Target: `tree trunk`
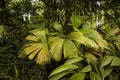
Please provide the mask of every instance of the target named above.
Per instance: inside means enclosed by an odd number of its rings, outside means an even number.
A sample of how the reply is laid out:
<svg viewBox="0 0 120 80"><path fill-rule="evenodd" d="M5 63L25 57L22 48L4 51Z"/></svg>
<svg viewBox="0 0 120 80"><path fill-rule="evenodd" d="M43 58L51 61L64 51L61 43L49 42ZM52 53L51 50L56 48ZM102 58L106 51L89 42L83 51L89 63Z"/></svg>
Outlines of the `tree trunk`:
<svg viewBox="0 0 120 80"><path fill-rule="evenodd" d="M0 0L0 24L6 24L7 22L7 15L6 2L5 0Z"/></svg>
<svg viewBox="0 0 120 80"><path fill-rule="evenodd" d="M70 18L72 14L72 9L73 5L72 7L73 3L74 0L64 0L64 5L65 15L64 13L65 19L63 29L65 33L66 34L70 33L72 30L72 26L71 28L68 24L70 20Z"/></svg>

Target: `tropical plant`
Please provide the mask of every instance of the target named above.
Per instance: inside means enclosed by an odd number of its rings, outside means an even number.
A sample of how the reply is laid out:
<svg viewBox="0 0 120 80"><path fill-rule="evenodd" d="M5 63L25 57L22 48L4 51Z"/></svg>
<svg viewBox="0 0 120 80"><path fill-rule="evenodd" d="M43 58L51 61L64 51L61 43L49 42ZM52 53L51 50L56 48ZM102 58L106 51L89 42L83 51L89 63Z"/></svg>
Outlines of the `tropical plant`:
<svg viewBox="0 0 120 80"><path fill-rule="evenodd" d="M120 36L120 32L119 34L120 30L119 28L115 26L111 26L107 24L106 26L105 24L105 31L104 35L105 33L105 38L111 45L114 50L117 54L119 54L120 46L120 40L119 42ZM116 51L117 51L118 52L116 52Z"/></svg>
<svg viewBox="0 0 120 80"><path fill-rule="evenodd" d="M68 76L68 79L73 80L83 80L87 79L94 80L111 80L110 78L110 74L111 74L114 68L114 66L120 66L120 58L114 56L110 56L100 57L98 59L93 56L90 56L85 58L79 57L75 57L68 59L65 63L54 70L53 70L49 76L49 79L52 80L58 80L65 77L65 76L69 74L70 75L72 76ZM89 61L88 63L88 59L90 60L91 59L90 63Z"/></svg>
<svg viewBox="0 0 120 80"><path fill-rule="evenodd" d="M21 57L24 56L24 53L26 56L27 54L30 59L34 59L34 56L37 63L49 63L51 57L53 60L58 61L62 60L64 58L66 59L71 57L80 55L79 52L79 47L81 47L83 45L88 48L90 48L96 51L99 50L99 46L101 48L107 48L107 43L97 31L91 30L93 32L86 34L88 35L87 37L85 33L84 35L84 31L80 30L82 31L78 30L79 31L74 30L67 34L65 34L63 28L62 30L62 25L61 25L56 22L54 24L53 22L53 27L52 27L56 32L51 31L51 32L45 29L41 30L37 29L37 30L30 31L33 33L25 38L31 42L29 43L24 46L22 51L19 56ZM78 27L78 26L82 24L79 24L81 20L80 19L78 16L75 15L71 17L71 22L74 29ZM73 19L78 20L76 23ZM95 37L97 36L98 38ZM78 23L79 25L77 25Z"/></svg>
<svg viewBox="0 0 120 80"><path fill-rule="evenodd" d="M109 80L115 79L114 76L110 77L110 75L114 75L112 73L114 70L115 69L114 66L120 66L119 64L119 60L120 58L116 57L116 52L114 52L114 49L110 49L110 45L106 40L111 41L112 40L114 44L114 42L118 42L117 40L113 41L113 39L110 39L110 37L117 37L116 39L119 39L115 34L118 33L119 29L114 27L110 33L110 27L106 27L105 32L105 38L107 37L109 37L109 40L108 39L108 38L105 40L101 34L98 34L100 33L96 31L96 27L92 24L91 25L86 23L81 29L78 28L78 24L80 25L81 24L79 19L76 17L78 19L72 18L78 21L71 21L72 22L75 24L74 29L75 30L79 31L83 33L85 37L89 38L85 40L90 44L88 45L92 47L92 49L85 46L83 49L81 46L79 50L82 55L78 55L81 57L74 57L69 59L62 65L54 70L53 71L49 76L49 79L52 80L58 80L62 78L67 75L68 79L73 80L83 80L87 79L94 80L102 80L111 79ZM73 69L67 67L68 63L70 67L70 63L72 67L73 64L74 66L77 65L76 69L75 70L73 66ZM95 44L93 43L94 40L97 45L95 47ZM72 73L73 75L70 78L70 76ZM117 80L119 79L117 78L116 78ZM87 49L84 48L86 47ZM78 23L76 22L80 22ZM92 39L93 41L91 41ZM84 43L85 45L85 42ZM82 50L84 51L81 51Z"/></svg>
<svg viewBox="0 0 120 80"><path fill-rule="evenodd" d="M6 25L4 26L0 26L0 70L1 68L0 75L0 79L23 80L48 80L47 76L54 68L59 67L53 71L49 76L49 80L56 80L60 79L69 80L67 79L74 80L84 80L82 79L89 80L119 80L119 67L114 67L119 65L120 43L120 32L118 27L119 23L119 2L118 0L109 0L104 1L86 0L0 0L0 25ZM36 65L35 62L37 63L45 66ZM62 62L62 66L58 67ZM20 57L25 57L22 60ZM108 23L110 25L105 25ZM66 62L63 64L64 60ZM29 58L30 60L26 59ZM19 54L19 58L18 57Z"/></svg>

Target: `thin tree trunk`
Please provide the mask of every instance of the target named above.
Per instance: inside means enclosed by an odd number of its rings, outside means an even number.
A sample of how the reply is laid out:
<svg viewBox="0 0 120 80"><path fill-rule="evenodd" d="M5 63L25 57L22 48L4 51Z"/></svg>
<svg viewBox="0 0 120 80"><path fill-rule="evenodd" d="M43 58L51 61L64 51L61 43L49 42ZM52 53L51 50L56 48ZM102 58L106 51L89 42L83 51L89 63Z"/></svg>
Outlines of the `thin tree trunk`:
<svg viewBox="0 0 120 80"><path fill-rule="evenodd" d="M65 34L69 34L67 33L71 32L72 28L71 27L70 28L68 24L70 20L70 18L72 14L72 5L74 0L64 0L64 5L65 15L64 13L65 17L64 26L63 27Z"/></svg>
<svg viewBox="0 0 120 80"><path fill-rule="evenodd" d="M7 24L7 21L8 17L7 16L9 15L7 15L6 2L5 0L0 0L0 24Z"/></svg>

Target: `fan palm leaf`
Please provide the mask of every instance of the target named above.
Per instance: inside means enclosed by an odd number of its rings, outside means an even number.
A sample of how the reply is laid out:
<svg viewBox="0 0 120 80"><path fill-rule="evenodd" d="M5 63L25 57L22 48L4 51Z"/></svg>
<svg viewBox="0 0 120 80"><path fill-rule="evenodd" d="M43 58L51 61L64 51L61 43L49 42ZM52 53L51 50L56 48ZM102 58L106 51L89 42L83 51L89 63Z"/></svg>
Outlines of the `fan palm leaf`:
<svg viewBox="0 0 120 80"><path fill-rule="evenodd" d="M108 48L108 42L107 44L106 40L104 40L100 34L96 31L93 31L92 33L88 35L88 37L96 42L99 46L99 47L104 48Z"/></svg>
<svg viewBox="0 0 120 80"><path fill-rule="evenodd" d="M64 50L64 56L65 58L69 58L74 56L78 56L78 50L74 43L70 40L68 39L67 38L64 42L64 46L63 44Z"/></svg>
<svg viewBox="0 0 120 80"><path fill-rule="evenodd" d="M63 38L55 37L50 37L49 40L49 42L48 42L50 46L50 51L51 55L54 60L59 61L62 59L62 51L64 40Z"/></svg>
<svg viewBox="0 0 120 80"><path fill-rule="evenodd" d="M19 57L23 57L28 56L29 59L35 59L36 62L40 64L46 64L50 62L50 57L49 50L46 37L46 34L44 30L35 30L30 32L33 33L33 34L26 37L26 40L33 41L29 43L24 45L24 46L20 52L20 53Z"/></svg>
<svg viewBox="0 0 120 80"><path fill-rule="evenodd" d="M94 25L92 24L90 25L83 25L85 26L81 29L80 30L86 37L90 39L96 43L97 43L98 47L105 49L104 48L110 49L108 47L108 44L104 38L103 40L103 37L99 32L94 29L96 27L92 28ZM93 42L88 42L91 43ZM90 41L89 39L88 41ZM94 48L95 48L95 47L94 46ZM96 48L97 48L97 47L96 46Z"/></svg>
<svg viewBox="0 0 120 80"><path fill-rule="evenodd" d="M73 40L79 43L83 44L87 46L89 46L94 49L98 49L99 48L95 41L87 37L85 37L85 36L82 32L78 31L80 32L73 32L68 35L69 39L70 37L72 41Z"/></svg>

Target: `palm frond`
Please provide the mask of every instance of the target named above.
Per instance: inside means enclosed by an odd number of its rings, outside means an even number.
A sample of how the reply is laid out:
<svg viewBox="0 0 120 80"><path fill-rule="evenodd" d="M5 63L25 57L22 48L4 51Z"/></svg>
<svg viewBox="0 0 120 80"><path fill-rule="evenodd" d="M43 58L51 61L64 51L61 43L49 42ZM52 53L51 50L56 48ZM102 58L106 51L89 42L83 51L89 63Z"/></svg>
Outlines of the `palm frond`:
<svg viewBox="0 0 120 80"><path fill-rule="evenodd" d="M50 48L50 52L51 56L54 60L59 61L62 59L62 55L63 51L62 53L63 48L62 50L63 46L64 40L63 38L55 37L50 37L48 40L48 41Z"/></svg>
<svg viewBox="0 0 120 80"><path fill-rule="evenodd" d="M108 41L110 37L115 36L115 34L119 32L119 28L117 27L111 27L110 25L106 25L105 28L105 37Z"/></svg>
<svg viewBox="0 0 120 80"><path fill-rule="evenodd" d="M64 56L65 58L69 58L74 56L78 56L78 50L74 43L70 40L68 39L67 38L64 42L64 47L63 45L64 52Z"/></svg>
<svg viewBox="0 0 120 80"><path fill-rule="evenodd" d="M82 44L83 44L97 50L99 48L95 41L91 39L84 36L82 32L78 31L80 32L73 32L68 35L68 39L69 37L70 39Z"/></svg>
<svg viewBox="0 0 120 80"><path fill-rule="evenodd" d="M88 63L95 63L97 61L97 57L91 53L87 52L86 54L85 52L85 56Z"/></svg>
<svg viewBox="0 0 120 80"><path fill-rule="evenodd" d="M70 39L74 41L78 42L82 44L86 44L85 41L85 36L80 32L73 32L69 34L68 37Z"/></svg>
<svg viewBox="0 0 120 80"><path fill-rule="evenodd" d="M104 40L102 36L96 31L93 31L92 33L88 35L89 38L93 40L102 48L107 48L108 46L108 42L107 44L106 40Z"/></svg>
<svg viewBox="0 0 120 80"><path fill-rule="evenodd" d="M37 55L35 59L35 61L39 64L44 64L42 65L47 64L50 62L50 58L49 49L47 44L44 44L42 48Z"/></svg>
<svg viewBox="0 0 120 80"><path fill-rule="evenodd" d="M29 43L24 45L24 46L21 50L19 56L19 57L23 57L28 56L29 59L35 59L36 62L40 64L46 64L50 62L50 58L49 49L47 43L46 34L44 30L35 30L30 32L33 33L33 34L26 37L26 41L27 40L33 41Z"/></svg>
<svg viewBox="0 0 120 80"><path fill-rule="evenodd" d="M80 26L83 22L80 18L80 16L76 15L72 15L70 21L73 23L71 24L73 27L77 27L76 28Z"/></svg>

